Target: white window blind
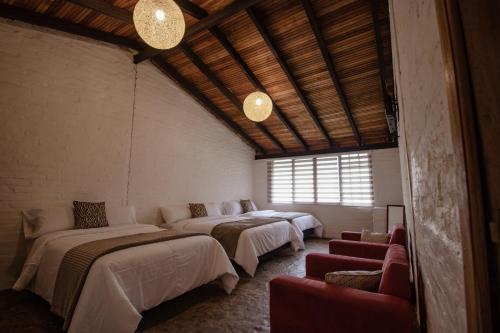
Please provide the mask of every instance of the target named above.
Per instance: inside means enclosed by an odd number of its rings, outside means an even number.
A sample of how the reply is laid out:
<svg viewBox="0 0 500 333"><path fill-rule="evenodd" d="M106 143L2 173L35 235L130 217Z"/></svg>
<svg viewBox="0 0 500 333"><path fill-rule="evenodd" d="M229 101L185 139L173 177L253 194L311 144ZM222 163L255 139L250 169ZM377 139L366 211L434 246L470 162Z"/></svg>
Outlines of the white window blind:
<svg viewBox="0 0 500 333"><path fill-rule="evenodd" d="M373 201L373 187L371 159L369 153L352 153L346 154L309 158L302 158L268 161L268 201L272 203L336 203L348 205L371 205Z"/></svg>

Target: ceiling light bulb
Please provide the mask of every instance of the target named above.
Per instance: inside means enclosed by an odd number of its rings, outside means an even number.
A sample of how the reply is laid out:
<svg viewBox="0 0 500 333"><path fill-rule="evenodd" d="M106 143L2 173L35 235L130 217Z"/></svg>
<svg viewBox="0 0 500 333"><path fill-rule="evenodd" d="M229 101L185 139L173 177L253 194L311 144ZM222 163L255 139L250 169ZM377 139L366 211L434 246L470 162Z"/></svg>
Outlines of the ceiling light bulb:
<svg viewBox="0 0 500 333"><path fill-rule="evenodd" d="M262 105L262 99L261 98L258 98L255 100L255 104L259 106Z"/></svg>
<svg viewBox="0 0 500 333"><path fill-rule="evenodd" d="M156 9L155 15L156 19L160 21L163 21L165 18L165 12L163 10L159 9L157 11Z"/></svg>

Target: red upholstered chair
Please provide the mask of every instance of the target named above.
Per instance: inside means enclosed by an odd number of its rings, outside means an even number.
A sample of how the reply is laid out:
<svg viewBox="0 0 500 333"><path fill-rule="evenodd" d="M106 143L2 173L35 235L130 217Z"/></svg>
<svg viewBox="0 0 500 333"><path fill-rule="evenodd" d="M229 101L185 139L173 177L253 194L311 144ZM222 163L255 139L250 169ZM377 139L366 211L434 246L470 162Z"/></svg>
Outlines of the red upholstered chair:
<svg viewBox="0 0 500 333"><path fill-rule="evenodd" d="M270 281L270 317L271 333L296 333L393 332L412 332L413 312L410 296L409 268L405 248L400 245L391 245L384 261L327 254L311 254L306 257L306 277L302 278L287 276L280 276ZM371 292L328 284L323 281L324 275L328 272L343 270L376 270L383 269L382 277L378 292Z"/></svg>
<svg viewBox="0 0 500 333"><path fill-rule="evenodd" d="M353 232L345 231L341 233L341 240L331 240L329 243L329 253L334 254L343 255L356 257L383 260L388 249L391 244L397 244L405 246L406 242L406 230L402 224L393 225L393 228L389 244L373 243L360 241L361 236L361 232Z"/></svg>

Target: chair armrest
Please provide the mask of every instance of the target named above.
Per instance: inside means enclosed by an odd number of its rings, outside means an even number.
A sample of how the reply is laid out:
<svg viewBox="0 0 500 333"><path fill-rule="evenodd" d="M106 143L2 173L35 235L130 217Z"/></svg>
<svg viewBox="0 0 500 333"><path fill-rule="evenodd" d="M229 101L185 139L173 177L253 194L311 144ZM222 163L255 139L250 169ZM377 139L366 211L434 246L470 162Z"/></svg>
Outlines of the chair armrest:
<svg viewBox="0 0 500 333"><path fill-rule="evenodd" d="M361 233L359 232L357 232L345 231L341 233L341 239L344 240L360 241L361 237Z"/></svg>
<svg viewBox="0 0 500 333"><path fill-rule="evenodd" d="M411 332L413 323L412 316L412 308L411 303L398 297L337 286L319 281L288 276L280 276L270 281L270 324L272 333L285 333L292 332L296 333L359 332Z"/></svg>
<svg viewBox="0 0 500 333"><path fill-rule="evenodd" d="M332 254L351 256L362 258L376 259L380 260L384 260L387 251L390 245L386 244L366 242L357 241L341 240L331 240L329 243L329 252Z"/></svg>
<svg viewBox="0 0 500 333"><path fill-rule="evenodd" d="M334 271L351 270L377 270L382 269L383 264L382 260L369 259L327 254L317 253L306 255L306 275L308 276L317 278L323 280L326 273Z"/></svg>

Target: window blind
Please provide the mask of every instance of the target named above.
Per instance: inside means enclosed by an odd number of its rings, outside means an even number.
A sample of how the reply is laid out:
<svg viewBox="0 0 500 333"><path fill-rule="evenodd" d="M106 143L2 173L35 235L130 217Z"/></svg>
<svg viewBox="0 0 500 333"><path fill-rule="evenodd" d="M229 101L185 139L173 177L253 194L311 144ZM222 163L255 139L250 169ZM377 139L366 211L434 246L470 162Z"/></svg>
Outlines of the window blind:
<svg viewBox="0 0 500 333"><path fill-rule="evenodd" d="M348 205L371 205L373 201L373 187L371 158L369 153L351 153L346 154L318 157L275 160L268 162L268 201L272 203L336 203Z"/></svg>

